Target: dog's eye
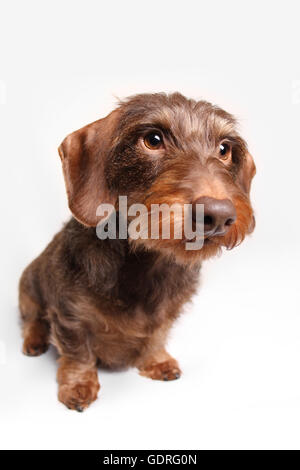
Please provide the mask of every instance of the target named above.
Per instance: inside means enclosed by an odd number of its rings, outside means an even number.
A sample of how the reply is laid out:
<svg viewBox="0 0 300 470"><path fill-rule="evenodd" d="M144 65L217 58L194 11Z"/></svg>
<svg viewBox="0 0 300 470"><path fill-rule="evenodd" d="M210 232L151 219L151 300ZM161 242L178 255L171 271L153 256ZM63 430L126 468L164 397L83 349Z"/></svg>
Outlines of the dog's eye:
<svg viewBox="0 0 300 470"><path fill-rule="evenodd" d="M219 150L220 158L225 161L225 160L229 160L231 157L231 147L229 144L225 143L221 143L219 147Z"/></svg>
<svg viewBox="0 0 300 470"><path fill-rule="evenodd" d="M155 132L151 132L144 137L144 143L147 148L151 150L156 150L162 148L163 144L163 140L161 135L159 133Z"/></svg>

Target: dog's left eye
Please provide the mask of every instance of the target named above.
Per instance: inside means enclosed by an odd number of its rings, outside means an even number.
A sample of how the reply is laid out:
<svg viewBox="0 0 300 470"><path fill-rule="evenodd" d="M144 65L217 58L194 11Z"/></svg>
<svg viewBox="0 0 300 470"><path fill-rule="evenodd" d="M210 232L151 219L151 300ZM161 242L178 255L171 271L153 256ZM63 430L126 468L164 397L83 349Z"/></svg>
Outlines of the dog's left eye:
<svg viewBox="0 0 300 470"><path fill-rule="evenodd" d="M155 132L151 132L144 137L144 143L147 148L151 150L155 150L159 149L163 147L163 141L162 137L159 133Z"/></svg>
<svg viewBox="0 0 300 470"><path fill-rule="evenodd" d="M222 160L229 160L231 156L231 147L229 144L225 143L221 143L219 147L219 151L220 157Z"/></svg>

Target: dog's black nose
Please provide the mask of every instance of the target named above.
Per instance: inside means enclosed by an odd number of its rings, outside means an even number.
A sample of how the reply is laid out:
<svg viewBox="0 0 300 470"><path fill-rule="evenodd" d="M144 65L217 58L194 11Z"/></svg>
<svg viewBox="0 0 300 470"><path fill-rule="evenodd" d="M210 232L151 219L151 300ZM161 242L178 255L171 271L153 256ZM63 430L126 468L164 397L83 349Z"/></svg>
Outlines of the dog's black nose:
<svg viewBox="0 0 300 470"><path fill-rule="evenodd" d="M220 236L225 235L231 225L235 222L236 218L236 214L235 207L229 199L217 199L210 197L201 197L194 201L193 206L193 220L196 221L196 204L204 204L204 236L208 237L211 236Z"/></svg>

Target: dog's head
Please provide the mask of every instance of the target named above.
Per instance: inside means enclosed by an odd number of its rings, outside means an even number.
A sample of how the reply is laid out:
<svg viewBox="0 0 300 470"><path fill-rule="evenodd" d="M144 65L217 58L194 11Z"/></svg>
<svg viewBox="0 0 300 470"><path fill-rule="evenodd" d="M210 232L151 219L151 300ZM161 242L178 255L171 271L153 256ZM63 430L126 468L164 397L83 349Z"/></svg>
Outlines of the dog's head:
<svg viewBox="0 0 300 470"><path fill-rule="evenodd" d="M237 132L235 119L228 113L207 102L190 100L177 93L169 95L161 94L143 94L132 97L120 103L117 109L107 116L67 136L59 148L59 153L62 161L70 209L77 220L87 226L96 226L98 222L97 207L105 203L113 204L118 211L118 195L127 196L129 205L135 203L144 204L148 211L147 220L154 205L163 204L172 206L175 202L178 206L204 204L204 245L200 251L186 251L184 241L171 235L168 239L144 237L133 242L169 253L182 261L189 262L210 257L219 252L221 247L232 248L241 242L254 228L254 218L249 197L251 181L255 173L255 165L245 142ZM171 225L176 226L178 215L171 213ZM160 235L163 219L159 217L158 222Z"/></svg>

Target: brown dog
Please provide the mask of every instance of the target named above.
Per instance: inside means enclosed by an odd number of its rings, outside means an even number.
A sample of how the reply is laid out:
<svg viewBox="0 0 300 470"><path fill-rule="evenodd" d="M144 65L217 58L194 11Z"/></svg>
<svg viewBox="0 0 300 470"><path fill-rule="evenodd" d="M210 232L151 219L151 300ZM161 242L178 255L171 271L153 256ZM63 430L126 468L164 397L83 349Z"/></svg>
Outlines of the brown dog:
<svg viewBox="0 0 300 470"><path fill-rule="evenodd" d="M169 355L165 349L167 334L182 307L195 293L201 261L219 253L222 247L232 248L241 242L254 228L254 218L249 199L250 184L255 172L255 167L246 145L235 129L235 120L231 115L207 102L190 100L176 93L171 95L159 94L141 94L120 103L119 107L107 116L67 136L59 148L70 208L74 216L54 238L42 254L26 268L20 282L20 307L23 323L24 353L35 356L45 352L50 343L56 347L60 356L58 373L59 399L70 408L81 411L96 399L99 388L97 373L97 362L107 367L136 366L142 375L159 380L176 380L181 374L177 361ZM127 195L129 204L142 203L150 210L152 204L204 204L204 244L201 250L187 251L182 239L98 239L95 228L98 222L97 207L102 203L113 204L118 214L118 195Z"/></svg>

